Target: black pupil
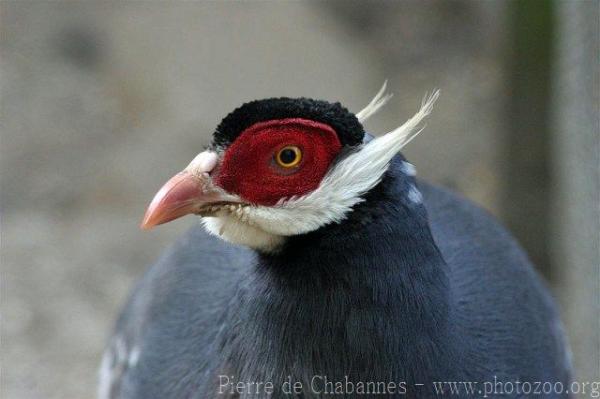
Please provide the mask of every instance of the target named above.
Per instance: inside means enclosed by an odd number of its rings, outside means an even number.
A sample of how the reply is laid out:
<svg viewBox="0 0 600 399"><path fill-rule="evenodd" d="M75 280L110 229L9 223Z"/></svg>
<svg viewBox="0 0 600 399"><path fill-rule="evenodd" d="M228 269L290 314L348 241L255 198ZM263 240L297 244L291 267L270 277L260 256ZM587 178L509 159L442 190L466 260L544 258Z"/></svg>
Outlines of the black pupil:
<svg viewBox="0 0 600 399"><path fill-rule="evenodd" d="M280 159L282 163L287 165L292 163L296 160L297 156L296 152L294 150L290 149L283 149L280 154Z"/></svg>

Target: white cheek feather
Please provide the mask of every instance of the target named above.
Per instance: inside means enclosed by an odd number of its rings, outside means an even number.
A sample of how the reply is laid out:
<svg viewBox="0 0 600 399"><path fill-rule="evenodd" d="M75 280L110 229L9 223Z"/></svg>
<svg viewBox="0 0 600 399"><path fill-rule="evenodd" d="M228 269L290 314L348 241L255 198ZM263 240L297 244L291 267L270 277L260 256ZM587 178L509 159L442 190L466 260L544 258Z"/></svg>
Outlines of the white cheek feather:
<svg viewBox="0 0 600 399"><path fill-rule="evenodd" d="M214 217L206 217L202 218L205 229L210 233L230 242L241 245L260 250L267 253L274 252L280 247L285 238L279 235L272 234L259 227L253 226L249 220L243 221L239 218L228 214L221 214Z"/></svg>
<svg viewBox="0 0 600 399"><path fill-rule="evenodd" d="M419 126L425 117L430 114L433 106L439 95L439 91L435 91L432 95L425 97L419 111L402 126L365 144L356 151L347 156L334 166L324 178L317 189L301 197L286 199L271 207L259 206L247 208L248 219L265 231L276 235L289 236L313 231L326 224L343 220L352 207L363 200L362 196L378 184L386 171L392 158L407 144L423 130Z"/></svg>

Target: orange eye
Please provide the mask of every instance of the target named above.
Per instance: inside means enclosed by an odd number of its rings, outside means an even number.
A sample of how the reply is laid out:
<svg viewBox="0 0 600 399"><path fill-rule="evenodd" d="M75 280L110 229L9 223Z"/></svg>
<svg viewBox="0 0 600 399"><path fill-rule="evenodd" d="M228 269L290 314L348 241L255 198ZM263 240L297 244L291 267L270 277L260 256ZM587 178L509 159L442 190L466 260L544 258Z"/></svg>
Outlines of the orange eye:
<svg viewBox="0 0 600 399"><path fill-rule="evenodd" d="M291 168L297 166L300 162L302 158L302 152L298 147L294 146L286 146L278 151L275 157L275 159L278 165L284 168Z"/></svg>

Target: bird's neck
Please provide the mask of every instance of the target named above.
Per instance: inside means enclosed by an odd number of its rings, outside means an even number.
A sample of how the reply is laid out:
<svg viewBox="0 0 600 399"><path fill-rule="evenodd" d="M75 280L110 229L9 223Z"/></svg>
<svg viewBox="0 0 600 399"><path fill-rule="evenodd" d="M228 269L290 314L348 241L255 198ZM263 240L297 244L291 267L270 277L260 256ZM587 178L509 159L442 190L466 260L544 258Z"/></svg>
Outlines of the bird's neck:
<svg viewBox="0 0 600 399"><path fill-rule="evenodd" d="M331 378L342 379L347 375L353 380L374 379L417 380L435 375L435 368L446 362L455 361L451 327L447 267L431 236L424 207L419 204L397 203L402 190L392 175L387 177L367 198L344 223L330 226L288 242L282 252L276 255L261 255L257 264L241 286L230 316L231 327L236 329L221 348L228 348L229 366L243 354L258 359L254 369L232 369L242 378L271 380L289 376L306 384L315 375L326 375ZM430 364L434 357L439 364Z"/></svg>

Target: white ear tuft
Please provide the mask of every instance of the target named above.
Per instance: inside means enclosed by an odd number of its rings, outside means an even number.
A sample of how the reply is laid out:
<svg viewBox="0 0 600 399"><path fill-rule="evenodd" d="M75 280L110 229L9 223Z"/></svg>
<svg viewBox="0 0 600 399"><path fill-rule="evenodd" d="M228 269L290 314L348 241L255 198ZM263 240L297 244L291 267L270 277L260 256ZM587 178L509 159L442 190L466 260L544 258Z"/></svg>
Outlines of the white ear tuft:
<svg viewBox="0 0 600 399"><path fill-rule="evenodd" d="M418 112L401 126L390 132L373 140L366 145L365 148L371 145L382 149L386 147L388 148L387 152L392 154L392 157L421 132L424 128L424 126L419 129L416 129L419 125L431 112L435 103L439 96L440 92L437 88L431 95L426 94L422 100L421 107Z"/></svg>
<svg viewBox="0 0 600 399"><path fill-rule="evenodd" d="M392 93L384 94L387 87L387 80L386 80L378 92L368 105L356 114L356 116L361 123L365 121L371 116L377 112L382 107L392 98L393 94Z"/></svg>

